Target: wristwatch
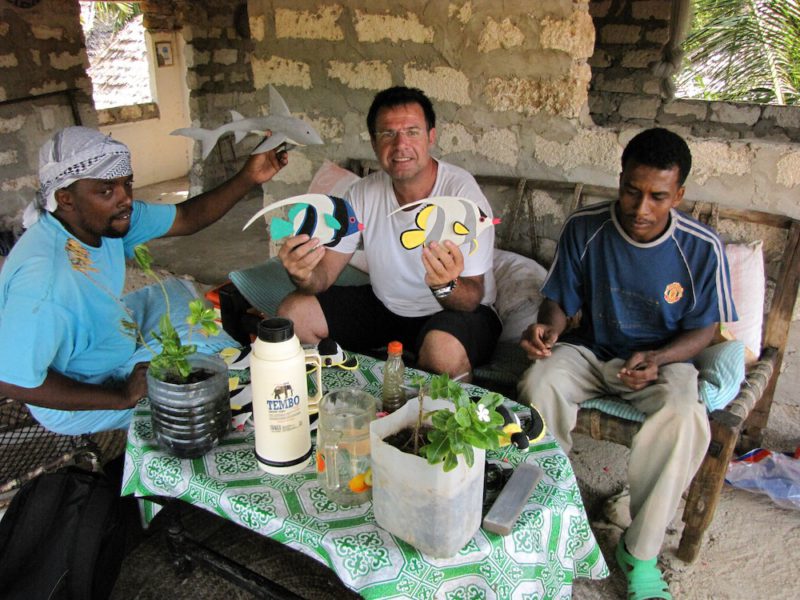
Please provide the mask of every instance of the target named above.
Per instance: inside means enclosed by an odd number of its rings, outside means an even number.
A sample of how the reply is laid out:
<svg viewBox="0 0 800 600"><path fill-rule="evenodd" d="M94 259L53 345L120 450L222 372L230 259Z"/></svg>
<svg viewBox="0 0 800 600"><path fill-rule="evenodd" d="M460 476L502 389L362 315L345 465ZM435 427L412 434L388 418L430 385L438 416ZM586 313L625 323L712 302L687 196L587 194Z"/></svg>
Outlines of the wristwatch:
<svg viewBox="0 0 800 600"><path fill-rule="evenodd" d="M433 294L435 298L439 299L443 299L449 296L453 292L457 285L457 278L438 288L429 288Z"/></svg>

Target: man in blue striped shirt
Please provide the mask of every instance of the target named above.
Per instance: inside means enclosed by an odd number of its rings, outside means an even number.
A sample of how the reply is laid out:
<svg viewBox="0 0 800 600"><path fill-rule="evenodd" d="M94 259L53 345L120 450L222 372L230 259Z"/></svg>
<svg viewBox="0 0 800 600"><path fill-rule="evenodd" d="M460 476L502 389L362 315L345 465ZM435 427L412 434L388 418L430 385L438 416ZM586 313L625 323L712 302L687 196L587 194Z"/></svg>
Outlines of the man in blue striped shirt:
<svg viewBox="0 0 800 600"><path fill-rule="evenodd" d="M685 140L666 129L646 129L632 139L623 152L618 200L580 208L568 218L560 235L556 254L542 290L544 297L537 321L523 333L521 344L534 363L520 382L520 399L537 407L551 431L568 453L579 404L588 399L609 395L621 397L647 416L631 447L629 474L632 523L620 540L616 557L628 580L630 598L672 598L656 562L666 529L677 508L682 493L703 460L710 438L708 419L697 389L697 369L688 361L710 344L719 323L736 320L723 244L712 229L675 210L684 197L684 184L691 167L691 154ZM568 330L570 318L579 316L579 325Z"/></svg>

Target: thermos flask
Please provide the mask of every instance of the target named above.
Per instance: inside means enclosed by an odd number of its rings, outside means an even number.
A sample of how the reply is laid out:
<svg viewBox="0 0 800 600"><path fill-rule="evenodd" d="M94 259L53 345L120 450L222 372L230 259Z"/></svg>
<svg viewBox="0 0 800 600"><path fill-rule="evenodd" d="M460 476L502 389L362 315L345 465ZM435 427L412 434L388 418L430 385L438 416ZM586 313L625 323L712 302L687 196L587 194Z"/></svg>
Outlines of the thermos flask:
<svg viewBox="0 0 800 600"><path fill-rule="evenodd" d="M273 474L289 474L302 470L309 462L312 452L309 422L309 401L318 407L322 389L320 356L316 350L304 350L294 333L292 320L282 318L269 318L259 322L257 338L254 342L250 361L253 415L255 430L255 453L260 469ZM315 364L316 395L309 400L308 395L306 363Z"/></svg>

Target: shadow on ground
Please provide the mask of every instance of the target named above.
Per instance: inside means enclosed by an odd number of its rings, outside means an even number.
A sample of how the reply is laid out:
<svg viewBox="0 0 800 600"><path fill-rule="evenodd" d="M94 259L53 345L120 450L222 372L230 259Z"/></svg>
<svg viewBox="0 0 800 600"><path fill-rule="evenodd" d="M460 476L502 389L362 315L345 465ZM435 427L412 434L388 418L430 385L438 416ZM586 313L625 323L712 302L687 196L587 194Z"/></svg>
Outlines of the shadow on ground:
<svg viewBox="0 0 800 600"><path fill-rule="evenodd" d="M308 600L347 600L361 597L345 587L334 573L319 562L270 539L252 532L202 510L181 503L170 506L157 515L145 537L126 559L110 600L145 600L222 599L229 600L248 599L254 597L201 565L194 565L187 574L181 576L173 564L167 544L166 530L171 515L166 511L180 510L180 518L188 535L211 549L247 566L254 571Z"/></svg>

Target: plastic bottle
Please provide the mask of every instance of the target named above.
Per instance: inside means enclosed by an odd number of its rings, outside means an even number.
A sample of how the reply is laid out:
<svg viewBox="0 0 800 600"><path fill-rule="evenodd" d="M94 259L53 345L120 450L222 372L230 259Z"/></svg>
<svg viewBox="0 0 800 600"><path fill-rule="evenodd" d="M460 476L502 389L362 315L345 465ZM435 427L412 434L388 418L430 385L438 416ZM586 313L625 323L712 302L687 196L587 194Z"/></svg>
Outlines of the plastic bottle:
<svg viewBox="0 0 800 600"><path fill-rule="evenodd" d="M294 333L292 320L282 318L272 318L260 321L250 360L250 369L253 397L253 416L255 428L255 453L260 469L273 474L290 474L303 469L309 462L312 451L309 421L309 403L306 375L306 362L313 362L320 366L320 357L314 350L304 351ZM321 386L318 368L315 373L318 393L312 401L319 403Z"/></svg>
<svg viewBox="0 0 800 600"><path fill-rule="evenodd" d="M391 413L402 407L406 402L406 396L405 391L402 387L404 383L404 364L402 358L402 343L398 341L391 341L388 346L388 357L384 366L383 377L382 400L382 410L386 412Z"/></svg>

